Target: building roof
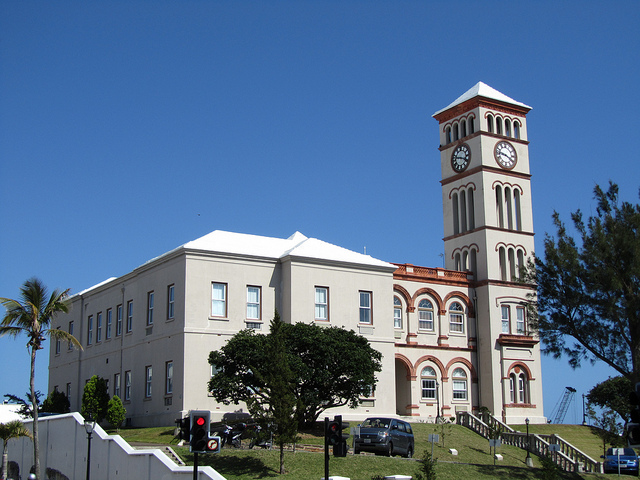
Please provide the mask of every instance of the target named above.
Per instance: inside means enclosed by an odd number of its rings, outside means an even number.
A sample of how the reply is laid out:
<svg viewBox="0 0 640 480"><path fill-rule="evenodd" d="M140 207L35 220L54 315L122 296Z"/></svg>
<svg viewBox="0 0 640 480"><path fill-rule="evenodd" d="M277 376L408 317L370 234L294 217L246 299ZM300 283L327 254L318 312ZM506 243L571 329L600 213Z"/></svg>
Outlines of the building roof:
<svg viewBox="0 0 640 480"><path fill-rule="evenodd" d="M484 83L483 82L479 82L458 98L452 103L446 107L436 112L432 115L433 117L462 103L475 97L482 97L518 106L531 110L531 107L523 103L517 101L505 95Z"/></svg>
<svg viewBox="0 0 640 480"><path fill-rule="evenodd" d="M395 268L392 264L374 258L369 255L362 254L313 238L309 238L298 231L286 239L245 234L216 230L182 246L182 248L222 253L244 255L276 259L282 259L288 257L295 257L343 262L369 266Z"/></svg>
<svg viewBox="0 0 640 480"><path fill-rule="evenodd" d="M17 412L20 408L20 404L6 403L0 403L0 423L5 424L11 421L18 420L24 420Z"/></svg>
<svg viewBox="0 0 640 480"><path fill-rule="evenodd" d="M322 261L346 263L368 267L387 269L394 272L397 267L390 263L362 254L313 238L309 238L298 232L285 239L216 230L210 233L145 262L143 267L164 257L182 250L192 250L222 254L239 255L277 260L289 257L322 260ZM71 296L82 295L117 279L119 277L112 277Z"/></svg>

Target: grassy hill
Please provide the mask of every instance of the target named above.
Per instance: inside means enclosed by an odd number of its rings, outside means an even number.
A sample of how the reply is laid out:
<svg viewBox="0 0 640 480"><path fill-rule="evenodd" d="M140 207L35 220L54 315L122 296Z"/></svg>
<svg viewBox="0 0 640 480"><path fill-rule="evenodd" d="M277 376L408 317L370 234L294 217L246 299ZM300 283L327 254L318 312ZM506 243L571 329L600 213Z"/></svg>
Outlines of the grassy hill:
<svg viewBox="0 0 640 480"><path fill-rule="evenodd" d="M429 433L438 433L441 441L433 446L434 457L438 460L436 470L439 480L452 480L466 477L476 479L509 479L524 480L541 478L540 461L533 455L534 469L527 468L525 464L526 452L515 447L503 446L496 449L505 459L494 464L488 441L466 428L456 425L444 427L416 422L414 429L416 456L421 456L425 450L431 451L431 444L427 441ZM200 454L199 465L211 465L229 480L248 480L278 477L278 451L224 448L220 454ZM355 480L371 480L377 476L396 475L415 475L420 466L416 459L391 458L368 455L349 455L345 458L330 457L330 475L339 475ZM602 451L602 444L599 438L591 432L591 428L577 425L530 425L530 433L557 434L598 461ZM286 451L285 464L287 471L286 480L318 480L324 476L324 454L298 451L294 453ZM124 429L119 432L129 442L169 444L172 440L173 428L157 428L153 429ZM323 444L322 431L304 432L301 442L305 444ZM567 474L563 479L600 479L611 478L604 475L586 474L582 476ZM174 442L173 448L190 465L193 461L193 455L188 452L188 448L176 447ZM448 452L451 447L457 449L459 453L456 457ZM511 426L519 431L526 431L526 426Z"/></svg>

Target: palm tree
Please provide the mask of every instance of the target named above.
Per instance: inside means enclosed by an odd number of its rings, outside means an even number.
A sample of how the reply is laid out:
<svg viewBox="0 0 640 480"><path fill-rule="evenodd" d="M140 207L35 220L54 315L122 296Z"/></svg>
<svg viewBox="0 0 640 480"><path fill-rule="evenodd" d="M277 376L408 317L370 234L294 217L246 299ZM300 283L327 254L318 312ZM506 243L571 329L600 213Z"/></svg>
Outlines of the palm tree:
<svg viewBox="0 0 640 480"><path fill-rule="evenodd" d="M17 336L21 333L25 333L28 338L27 348L31 358L30 381L30 388L33 418L33 437L35 470L36 478L42 478L40 474L38 427L38 408L35 387L35 362L37 350L41 349L46 336L56 339L65 340L78 347L82 348L78 340L72 335L60 329L50 329L52 318L58 313L65 313L69 311L66 299L68 295L69 289L64 291L54 290L49 296L45 285L38 278L31 278L24 283L20 290L20 300L16 300L0 297L0 301L7 311L0 324L0 336L6 335Z"/></svg>
<svg viewBox="0 0 640 480"><path fill-rule="evenodd" d="M4 424L0 423L0 437L3 441L1 479L6 480L8 475L8 442L10 439L17 438L24 436L32 438L31 432L24 427L23 423L19 420L15 420Z"/></svg>

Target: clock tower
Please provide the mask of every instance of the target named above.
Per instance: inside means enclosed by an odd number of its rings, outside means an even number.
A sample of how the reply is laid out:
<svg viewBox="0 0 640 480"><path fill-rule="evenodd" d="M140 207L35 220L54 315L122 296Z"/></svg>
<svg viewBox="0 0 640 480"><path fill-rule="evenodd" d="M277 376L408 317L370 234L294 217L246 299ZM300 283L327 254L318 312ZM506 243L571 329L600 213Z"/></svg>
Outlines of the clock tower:
<svg viewBox="0 0 640 480"><path fill-rule="evenodd" d="M475 308L476 326L475 350L478 373L478 407L488 407L493 415L510 423L523 423L526 417L534 423L543 423L539 340L528 327L527 308L529 297L536 290L520 281L520 270L533 253L534 239L526 115L532 108L480 82L448 106L432 115L439 122L444 223L445 267L450 270L469 271L473 278L471 293Z"/></svg>

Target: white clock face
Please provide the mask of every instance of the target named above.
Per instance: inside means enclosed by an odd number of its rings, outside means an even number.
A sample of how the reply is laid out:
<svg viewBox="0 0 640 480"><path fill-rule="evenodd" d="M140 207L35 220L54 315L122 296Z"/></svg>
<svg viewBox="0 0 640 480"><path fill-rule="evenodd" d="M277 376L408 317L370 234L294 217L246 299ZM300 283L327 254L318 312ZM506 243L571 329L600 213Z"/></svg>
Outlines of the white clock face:
<svg viewBox="0 0 640 480"><path fill-rule="evenodd" d="M510 143L505 141L497 142L494 153L496 160L500 166L507 169L511 169L515 166L517 161L517 157L515 149Z"/></svg>
<svg viewBox="0 0 640 480"><path fill-rule="evenodd" d="M470 162L471 152L469 148L466 144L459 145L453 152L451 159L451 163L453 170L459 173L466 169Z"/></svg>

